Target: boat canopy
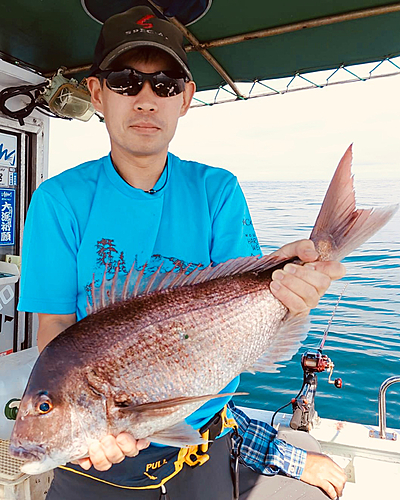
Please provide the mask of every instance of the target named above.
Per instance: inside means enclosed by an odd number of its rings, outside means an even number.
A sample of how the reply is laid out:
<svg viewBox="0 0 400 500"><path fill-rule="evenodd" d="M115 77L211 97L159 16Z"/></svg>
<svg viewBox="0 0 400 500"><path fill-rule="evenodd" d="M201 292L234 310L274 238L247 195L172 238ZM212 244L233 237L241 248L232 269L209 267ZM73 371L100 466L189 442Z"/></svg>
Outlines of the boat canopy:
<svg viewBox="0 0 400 500"><path fill-rule="evenodd" d="M52 75L62 66L69 68L66 74L84 76L90 66L94 48L103 19L138 4L151 4L178 25L186 35L186 47L190 66L199 90L217 89L224 85L236 96L243 97L236 82L251 82L284 77L376 61L391 60L400 54L400 2L369 0L286 0L282 1L262 0L154 0L150 2L129 0L45 0L38 1L25 0L0 0L0 57L7 61L26 66L46 76Z"/></svg>

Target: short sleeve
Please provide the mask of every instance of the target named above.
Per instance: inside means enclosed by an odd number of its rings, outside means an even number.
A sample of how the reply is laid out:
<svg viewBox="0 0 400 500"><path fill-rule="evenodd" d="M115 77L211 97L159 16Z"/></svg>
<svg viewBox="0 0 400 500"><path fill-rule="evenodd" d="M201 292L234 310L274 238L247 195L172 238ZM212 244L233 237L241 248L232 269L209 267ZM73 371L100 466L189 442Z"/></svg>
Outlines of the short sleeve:
<svg viewBox="0 0 400 500"><path fill-rule="evenodd" d="M76 257L78 245L77 238L77 224L72 212L55 197L51 195L41 186L34 192L28 212L24 230L22 253L21 284L18 309L22 311L52 314L70 314L76 312L77 280L76 276L77 270Z"/></svg>
<svg viewBox="0 0 400 500"><path fill-rule="evenodd" d="M218 263L243 256L257 256L261 254L260 248L247 204L244 195L236 177L232 176L222 189L219 201L214 214L212 226L212 234L211 259L213 263Z"/></svg>

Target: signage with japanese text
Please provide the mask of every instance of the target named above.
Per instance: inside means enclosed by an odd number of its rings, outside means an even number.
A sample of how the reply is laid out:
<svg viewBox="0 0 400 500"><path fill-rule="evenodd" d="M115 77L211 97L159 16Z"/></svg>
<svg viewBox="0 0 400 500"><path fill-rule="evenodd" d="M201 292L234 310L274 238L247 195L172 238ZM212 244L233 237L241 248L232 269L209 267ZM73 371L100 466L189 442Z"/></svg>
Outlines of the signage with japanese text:
<svg viewBox="0 0 400 500"><path fill-rule="evenodd" d="M0 189L0 245L14 245L15 223L15 191L12 189Z"/></svg>

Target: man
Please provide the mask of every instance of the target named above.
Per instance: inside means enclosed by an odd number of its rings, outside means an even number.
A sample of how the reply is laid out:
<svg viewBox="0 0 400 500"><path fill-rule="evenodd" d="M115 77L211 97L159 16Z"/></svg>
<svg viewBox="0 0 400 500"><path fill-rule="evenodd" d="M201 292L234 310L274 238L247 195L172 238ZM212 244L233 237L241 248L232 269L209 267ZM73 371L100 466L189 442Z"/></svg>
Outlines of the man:
<svg viewBox="0 0 400 500"><path fill-rule="evenodd" d="M42 350L55 336L86 315L86 304L92 300L91 282L99 283L104 275L110 280L116 271L126 275L133 264L154 271L162 262L164 271L190 264L204 266L242 256L259 254L255 232L241 222L250 218L245 200L235 177L228 172L192 162L186 162L168 153L168 146L175 132L178 119L186 114L195 90L179 31L172 24L157 18L147 7L135 7L108 20L104 25L97 45L88 85L94 107L103 114L111 143L111 154L107 157L81 165L43 183L34 194L25 227L20 309L39 313L38 347ZM163 478L161 470L166 454L176 451L154 446L143 440L136 441L129 433L106 437L90 446L89 457L57 470L48 497L52 500L99 498L155 499L166 498L167 487L171 500L189 498L231 500L233 487L230 475L229 434L228 429L219 429L215 442L208 451L209 461L196 468L185 465L180 472ZM318 256L309 240L286 245L276 253L289 257L298 256L307 263L304 267L291 264L273 274L272 293L288 307L290 315L306 315L328 288L331 280L344 276L344 267L336 262L314 262ZM321 487L333 498L341 494L345 479L342 470L325 456L306 452L287 445L288 455L296 456L297 466L294 476ZM187 422L197 429L204 428L230 399L211 400L188 418ZM236 378L221 392L234 392L239 384ZM132 478L144 463L146 468L137 481ZM158 470L151 475L148 468L149 464Z"/></svg>

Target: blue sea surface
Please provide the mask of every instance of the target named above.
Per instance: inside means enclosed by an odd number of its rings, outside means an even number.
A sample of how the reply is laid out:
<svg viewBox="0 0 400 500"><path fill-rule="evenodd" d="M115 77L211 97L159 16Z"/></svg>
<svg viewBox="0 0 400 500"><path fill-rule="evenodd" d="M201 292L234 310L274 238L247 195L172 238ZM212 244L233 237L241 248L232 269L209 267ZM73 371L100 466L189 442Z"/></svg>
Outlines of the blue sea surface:
<svg viewBox="0 0 400 500"><path fill-rule="evenodd" d="M347 269L347 277L333 283L317 308L311 311L311 326L308 336L299 352L277 374L243 374L239 390L249 392L248 396L235 398L236 404L265 409L274 410L288 402L296 395L302 384L301 354L308 348L318 346L338 298L347 283L347 286L337 310L323 351L336 364L332 378L341 377L343 381L343 389L338 389L328 383L327 372L319 374L316 404L317 413L322 417L377 425L378 393L380 385L386 378L400 374L400 212L398 211L389 223L343 261ZM298 182L276 181L262 182L241 182L242 187L247 199L255 228L264 254L268 254L286 243L309 236L329 183L322 181L304 181ZM362 208L400 203L400 180L386 181L364 181L356 182L357 207ZM387 392L387 426L400 428L400 384L395 384ZM283 411L290 413L291 406Z"/></svg>

